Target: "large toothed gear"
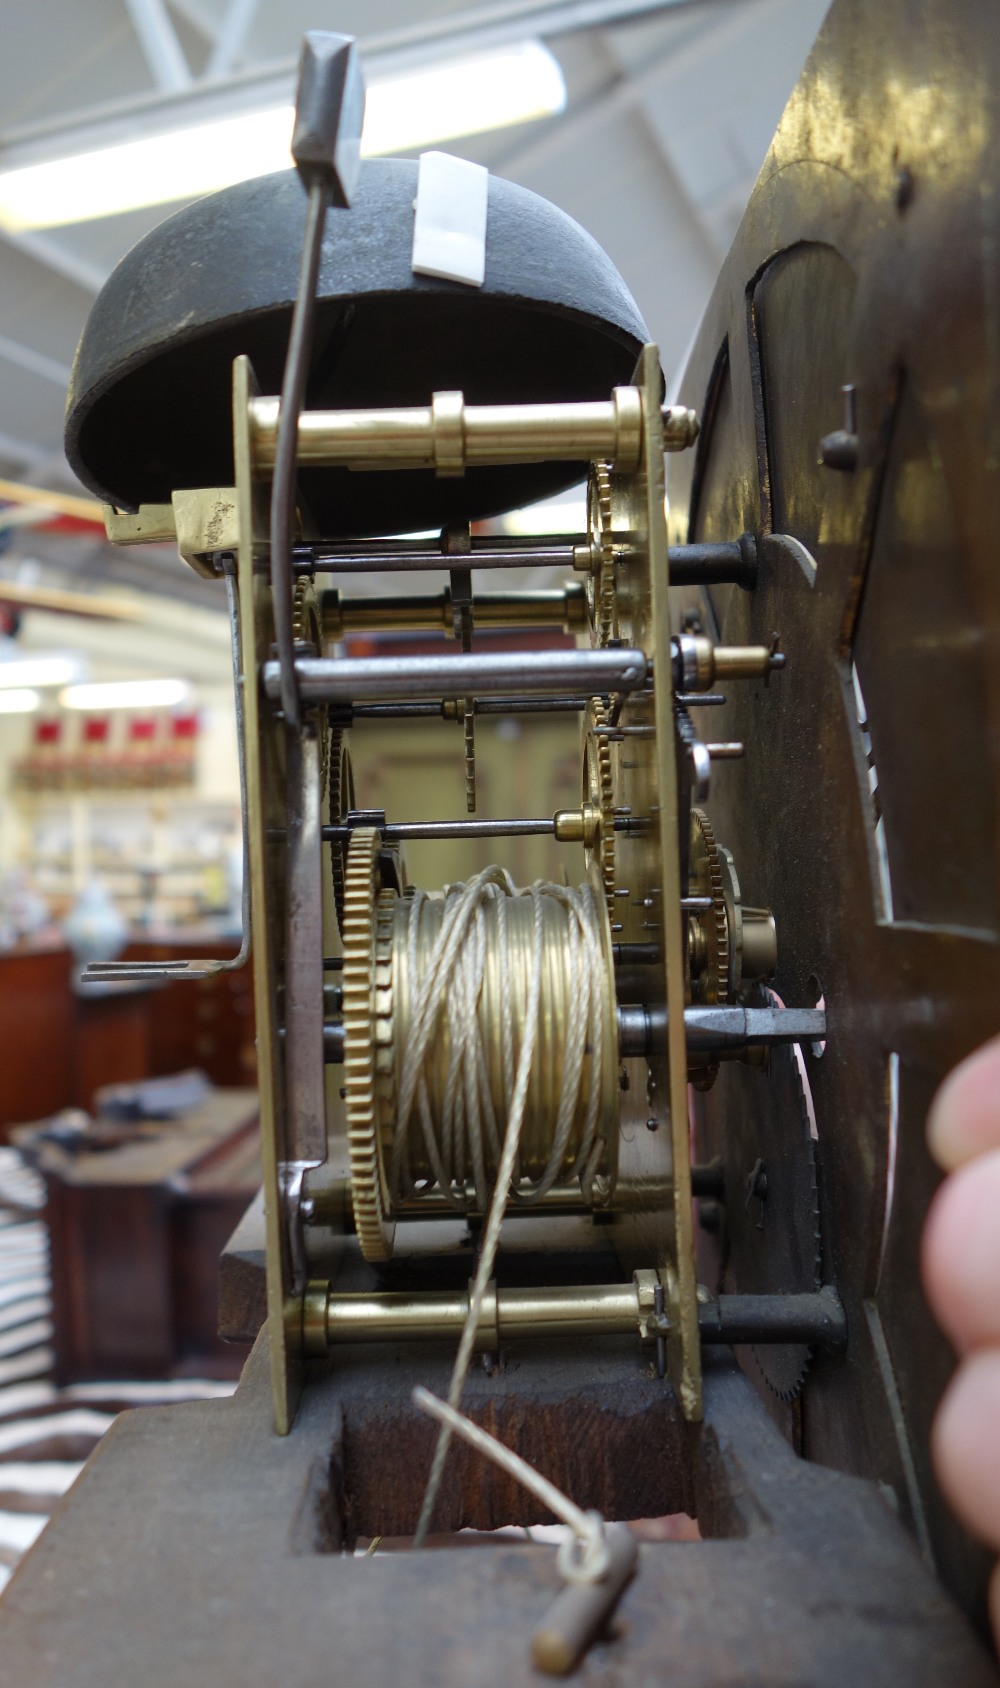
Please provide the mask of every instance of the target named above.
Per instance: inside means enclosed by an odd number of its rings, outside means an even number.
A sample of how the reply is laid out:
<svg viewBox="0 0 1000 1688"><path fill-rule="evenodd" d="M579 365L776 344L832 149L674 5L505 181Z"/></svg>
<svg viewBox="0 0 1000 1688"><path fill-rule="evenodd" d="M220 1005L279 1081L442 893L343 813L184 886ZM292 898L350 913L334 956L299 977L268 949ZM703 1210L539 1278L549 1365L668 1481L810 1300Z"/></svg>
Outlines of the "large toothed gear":
<svg viewBox="0 0 1000 1688"><path fill-rule="evenodd" d="M292 600L291 628L293 644L313 647L318 653L321 649L322 640L320 612L314 585L307 575L299 576L294 586Z"/></svg>
<svg viewBox="0 0 1000 1688"><path fill-rule="evenodd" d="M360 828L354 831L347 857L344 888L343 963L344 1082L353 1212L358 1243L365 1258L374 1262L391 1258L393 1232L379 1149L379 1138L391 1100L386 1092L391 1080L391 970L387 938L391 925L391 897L379 897L380 834L375 828Z"/></svg>
<svg viewBox="0 0 1000 1688"><path fill-rule="evenodd" d="M693 895L712 897L712 908L698 918L704 937L704 967L696 983L696 1000L710 1004L725 1003L729 998L730 945L723 863L711 824L703 811L696 808L691 810L690 890Z"/></svg>
<svg viewBox="0 0 1000 1688"><path fill-rule="evenodd" d="M327 734L324 783L328 794L329 821L331 826L343 826L348 814L355 806L355 797L352 766L344 729L335 726ZM347 845L333 840L330 847L331 875L335 908L339 931L344 932L344 891Z"/></svg>
<svg viewBox="0 0 1000 1688"><path fill-rule="evenodd" d="M606 463L596 463L592 466L588 488L588 531L593 563L593 571L588 591L595 641L605 646L615 635L616 586L612 530L612 495L610 470Z"/></svg>
<svg viewBox="0 0 1000 1688"><path fill-rule="evenodd" d="M608 715L602 699L596 696L590 702L586 717L586 743L584 759L583 797L597 813L599 819L597 837L594 845L584 847L588 866L597 866L609 912L613 914L615 885L614 783L611 756L611 746L607 733L594 733L594 727L608 725Z"/></svg>
<svg viewBox="0 0 1000 1688"><path fill-rule="evenodd" d="M322 654L322 625L319 604L313 581L304 574L295 581L292 598L291 629L293 645ZM334 735L327 731L328 711L321 706L316 712L321 750L321 802L325 801L332 779L336 780L338 776L334 766L337 748L333 741ZM337 895L337 881L335 873L335 900ZM341 905L339 900L337 904L338 920Z"/></svg>

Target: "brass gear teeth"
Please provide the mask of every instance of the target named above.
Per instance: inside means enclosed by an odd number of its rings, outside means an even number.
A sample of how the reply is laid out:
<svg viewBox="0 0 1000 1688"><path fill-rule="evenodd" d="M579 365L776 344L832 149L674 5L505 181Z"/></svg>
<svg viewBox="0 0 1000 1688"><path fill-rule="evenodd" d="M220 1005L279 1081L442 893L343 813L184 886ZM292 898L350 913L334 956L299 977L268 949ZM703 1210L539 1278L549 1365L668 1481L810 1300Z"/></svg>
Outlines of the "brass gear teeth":
<svg viewBox="0 0 1000 1688"><path fill-rule="evenodd" d="M294 584L292 597L291 632L293 645L311 646L318 654L322 652L322 630L320 609L313 582L306 576L300 576ZM322 750L321 773L321 802L325 800L329 784L331 757L330 741L326 731L328 712L324 707L317 711Z"/></svg>
<svg viewBox="0 0 1000 1688"><path fill-rule="evenodd" d="M591 549L595 554L594 580L591 589L591 598L594 629L599 644L606 645L614 635L616 589L612 529L612 488L609 464L601 462L592 465L588 499Z"/></svg>
<svg viewBox="0 0 1000 1688"><path fill-rule="evenodd" d="M307 575L298 577L293 589L292 600L291 629L293 644L311 644L319 651L322 643L319 605L313 584Z"/></svg>
<svg viewBox="0 0 1000 1688"><path fill-rule="evenodd" d="M327 735L326 771L325 786L328 793L328 808L330 824L335 826L344 824L349 809L353 807L353 782L350 758L346 745L346 733L343 728L333 727ZM331 841L330 852L332 886L338 928L343 935L345 866L347 851L344 845Z"/></svg>
<svg viewBox="0 0 1000 1688"><path fill-rule="evenodd" d="M308 580L304 577L300 577L294 584L292 599L291 630L293 643L304 643L306 639L306 595L308 588Z"/></svg>
<svg viewBox="0 0 1000 1688"><path fill-rule="evenodd" d="M327 709L321 706L318 711L318 727L321 751L320 790L320 807L326 802L330 784L332 747L331 742L332 735L329 726L329 714Z"/></svg>
<svg viewBox="0 0 1000 1688"><path fill-rule="evenodd" d="M477 800L476 785L475 722L474 699L465 698L463 715L466 803L468 813L475 813Z"/></svg>
<svg viewBox="0 0 1000 1688"><path fill-rule="evenodd" d="M595 725L607 725L607 712L601 698L595 697L591 699L587 720L587 750L585 758L585 796L597 809L600 817L598 845L588 855L588 862L594 862L598 868L609 913L613 919L615 882L614 784L611 757L611 747L606 734L596 734L591 730Z"/></svg>
<svg viewBox="0 0 1000 1688"><path fill-rule="evenodd" d="M383 1049L391 1036L391 1001L379 1003L385 965L379 958L380 944L376 921L376 898L381 840L377 828L360 828L353 832L344 875L343 964L344 1081L352 1199L356 1231L362 1254L368 1261L384 1261L392 1256L392 1228L388 1219L378 1139L381 1092L385 1063L379 1060L380 1039Z"/></svg>
<svg viewBox="0 0 1000 1688"><path fill-rule="evenodd" d="M705 812L696 808L691 811L692 819L700 833L704 850L707 884L705 893L713 899L712 922L713 931L710 939L708 977L714 994L708 998L710 1002L719 1003L726 1001L729 994L729 932L721 858L712 826Z"/></svg>

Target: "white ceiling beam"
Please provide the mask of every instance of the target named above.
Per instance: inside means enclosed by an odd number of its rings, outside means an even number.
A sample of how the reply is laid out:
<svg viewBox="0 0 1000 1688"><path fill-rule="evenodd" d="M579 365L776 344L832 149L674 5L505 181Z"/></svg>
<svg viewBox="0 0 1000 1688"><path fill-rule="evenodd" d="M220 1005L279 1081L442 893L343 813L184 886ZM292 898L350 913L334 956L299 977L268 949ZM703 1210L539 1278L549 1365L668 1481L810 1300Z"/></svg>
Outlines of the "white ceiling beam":
<svg viewBox="0 0 1000 1688"><path fill-rule="evenodd" d="M168 0L171 12L181 19L210 46L214 45L218 35L218 28L215 22L195 0Z"/></svg>
<svg viewBox="0 0 1000 1688"><path fill-rule="evenodd" d="M43 353L0 334L0 359L53 383L65 391L68 387L71 372L69 367Z"/></svg>
<svg viewBox="0 0 1000 1688"><path fill-rule="evenodd" d="M194 79L163 0L125 0L131 21L156 86L161 90L176 91L189 87Z"/></svg>
<svg viewBox="0 0 1000 1688"><path fill-rule="evenodd" d="M98 293L106 281L108 272L68 249L56 240L35 231L11 231L0 227L0 240L73 283L92 296Z"/></svg>
<svg viewBox="0 0 1000 1688"><path fill-rule="evenodd" d="M259 0L230 0L215 42L206 65L204 74L206 79L218 79L229 72L242 53L246 38L259 8Z"/></svg>
<svg viewBox="0 0 1000 1688"><path fill-rule="evenodd" d="M714 9L721 14L717 20L678 49L672 47L640 74L630 74L603 30L595 32L613 68L613 79L606 89L567 114L546 124L544 128L503 157L502 169L521 177L538 169L627 113L636 114L678 199L689 214L693 231L715 266L725 254L713 219L692 199L656 123L651 120L648 104L669 82L692 74L707 57L729 48L748 27L756 27L761 17L783 4L785 0L771 0L762 7L753 0L714 0Z"/></svg>
<svg viewBox="0 0 1000 1688"><path fill-rule="evenodd" d="M508 44L527 35L551 38L627 22L697 4L714 4L716 0L503 0L497 4L483 6L359 39L359 44L364 60L378 60L378 70L399 70L432 57L452 56Z"/></svg>
<svg viewBox="0 0 1000 1688"><path fill-rule="evenodd" d="M620 76L604 91L562 117L550 121L542 133L504 155L496 167L501 173L521 181L531 177L571 148L589 140L598 132L626 114L637 118L654 150L659 167L668 176L677 204L687 214L694 243L702 249L713 271L724 255L713 229L709 228L692 200L672 163L666 156L653 125L648 122L643 104L643 84Z"/></svg>
<svg viewBox="0 0 1000 1688"><path fill-rule="evenodd" d="M748 33L756 34L771 24L772 14L787 9L788 0L713 0L712 9L715 15L712 21L677 48L670 48L647 73L633 79L643 87L644 95L655 90L655 86L665 80L686 79L692 72L701 68L707 58L718 58L732 52L738 40ZM627 74L630 68L615 47L614 41L602 32L602 46L616 67Z"/></svg>
<svg viewBox="0 0 1000 1688"><path fill-rule="evenodd" d="M296 61L288 58L216 81L201 80L180 88L158 90L0 135L0 169L10 169L70 153L90 150L160 129L291 99L295 87ZM618 25L682 7L718 5L719 0L546 0L507 0L506 4L471 9L402 30L362 36L358 42L367 75L387 75L424 62L496 47L535 33L550 38L614 23ZM155 5L162 14L165 0L127 0L136 7Z"/></svg>

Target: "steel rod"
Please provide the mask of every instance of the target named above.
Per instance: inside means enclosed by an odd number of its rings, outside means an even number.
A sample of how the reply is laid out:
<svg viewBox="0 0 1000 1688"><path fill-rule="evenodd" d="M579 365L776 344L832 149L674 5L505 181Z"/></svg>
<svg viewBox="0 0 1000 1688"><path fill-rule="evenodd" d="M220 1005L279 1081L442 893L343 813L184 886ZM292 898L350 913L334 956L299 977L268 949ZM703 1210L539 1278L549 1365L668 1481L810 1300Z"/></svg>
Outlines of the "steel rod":
<svg viewBox="0 0 1000 1688"><path fill-rule="evenodd" d="M693 585L736 584L748 590L756 585L758 564L756 542L753 534L744 534L738 541L717 543L697 543L669 548L669 577L671 585Z"/></svg>
<svg viewBox="0 0 1000 1688"><path fill-rule="evenodd" d="M483 716L551 713L579 713L586 709L590 699L586 697L531 699L511 698L474 699L474 714ZM383 703L358 705L349 710L349 724L354 720L394 718L426 718L441 717L458 719L457 710L451 713L440 704L434 702L408 703Z"/></svg>
<svg viewBox="0 0 1000 1688"><path fill-rule="evenodd" d="M449 571L455 562L437 546L419 541L376 541L352 541L341 544L320 543L296 546L293 558L296 571L338 574L367 574L377 572ZM587 534L511 537L491 535L475 539L466 558L472 569L536 568L543 567L574 569L578 553L589 545ZM752 536L744 536L751 544L745 548L742 541L675 546L668 549L671 585L736 584L748 589L755 584L757 563Z"/></svg>
<svg viewBox="0 0 1000 1688"><path fill-rule="evenodd" d="M309 550L298 548L293 564L298 572L365 575L384 572L400 573L440 571L448 572L457 559L445 555L437 548L418 547L406 552L382 549L363 552L355 545L350 553L341 554L319 547ZM574 565L573 547L552 543L532 547L507 543L503 548L486 549L477 541L470 553L458 555L458 562L475 570L490 570L546 567L572 569Z"/></svg>
<svg viewBox="0 0 1000 1688"><path fill-rule="evenodd" d="M775 1343L794 1343L840 1351L846 1346L848 1331L845 1311L838 1294L831 1285L817 1292L751 1295L723 1295L714 1301L698 1304L699 1329L702 1342L708 1344Z"/></svg>
<svg viewBox="0 0 1000 1688"><path fill-rule="evenodd" d="M412 840L423 840L550 835L554 833L554 819L542 817L536 819L435 821L391 824L379 828L384 843L391 844ZM323 826L322 833L325 842L346 842L351 838L352 827L345 825Z"/></svg>
<svg viewBox="0 0 1000 1688"><path fill-rule="evenodd" d="M737 1007L693 1007L685 1010L685 1031L689 1050L722 1050L753 1045L766 1045L815 1041L828 1035L825 1010L813 1008L745 1008Z"/></svg>
<svg viewBox="0 0 1000 1688"><path fill-rule="evenodd" d="M689 1052L721 1052L753 1046L814 1041L826 1037L826 1011L815 1009L746 1008L739 1005L714 1007L693 1006L686 1009L684 1016L686 1044ZM638 1005L619 1005L617 1012L620 1054L624 1057L645 1055L656 1052L665 1046L666 1014Z"/></svg>
<svg viewBox="0 0 1000 1688"><path fill-rule="evenodd" d="M593 650L557 650L404 657L344 658L299 658L294 665L299 696L305 703L351 703L356 699L416 699L428 697L487 696L519 691L543 695L560 695L575 691L632 693L647 685L648 663L641 649L603 649ZM275 661L264 664L264 691L271 701L280 697L280 668Z"/></svg>
<svg viewBox="0 0 1000 1688"><path fill-rule="evenodd" d="M826 1014L819 1009L744 1008L740 1006L712 1007L694 1007L685 1009L685 1041L689 1052L724 1053L749 1047L816 1041L826 1037ZM646 1056L665 1047L666 1019L665 1013L639 1005L619 1005L617 1012L619 1051L622 1058ZM327 1062L343 1061L343 1025L337 1021L328 1021L324 1027L324 1049Z"/></svg>

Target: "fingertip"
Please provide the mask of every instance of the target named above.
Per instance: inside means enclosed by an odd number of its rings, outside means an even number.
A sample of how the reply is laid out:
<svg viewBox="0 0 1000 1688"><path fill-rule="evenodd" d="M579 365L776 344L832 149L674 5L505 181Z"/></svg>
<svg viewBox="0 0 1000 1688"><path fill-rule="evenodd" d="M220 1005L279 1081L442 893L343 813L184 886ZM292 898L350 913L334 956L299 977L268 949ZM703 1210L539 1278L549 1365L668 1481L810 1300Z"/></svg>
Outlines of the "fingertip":
<svg viewBox="0 0 1000 1688"><path fill-rule="evenodd" d="M962 1362L944 1395L935 1418L931 1439L935 1472L948 1501L966 1527L996 1550L1000 1547L1000 1450L995 1429L1000 1420L1000 1347L976 1351Z"/></svg>
<svg viewBox="0 0 1000 1688"><path fill-rule="evenodd" d="M937 1320L960 1353L977 1346L1000 1345L1000 1300L994 1287L1000 1283L1000 1234L995 1217L1000 1211L1000 1150L994 1150L950 1174L936 1193L926 1219L921 1246L921 1266L924 1289Z"/></svg>
<svg viewBox="0 0 1000 1688"><path fill-rule="evenodd" d="M950 1073L940 1087L932 1103L927 1119L927 1140L931 1154L943 1169L950 1171L987 1149L1000 1145L1000 1036L972 1054Z"/></svg>

